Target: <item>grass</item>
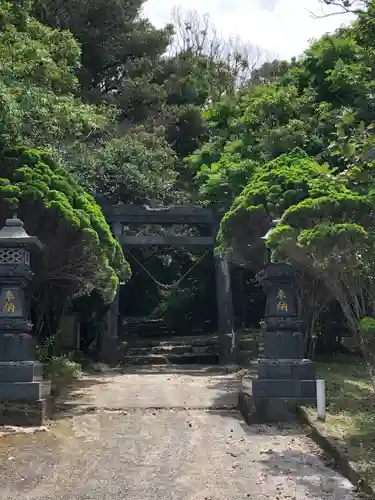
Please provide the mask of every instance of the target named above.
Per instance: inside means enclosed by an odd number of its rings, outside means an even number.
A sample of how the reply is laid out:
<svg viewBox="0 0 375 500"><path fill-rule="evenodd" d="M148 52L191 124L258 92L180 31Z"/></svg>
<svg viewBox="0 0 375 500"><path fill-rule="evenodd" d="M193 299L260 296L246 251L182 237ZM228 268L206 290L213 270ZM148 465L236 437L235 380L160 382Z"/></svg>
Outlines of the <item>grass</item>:
<svg viewBox="0 0 375 500"><path fill-rule="evenodd" d="M351 461L355 464L358 471L367 479L371 486L375 488L375 397L366 367L361 359L353 358L338 358L337 360L317 363L317 375L326 380L327 418L323 425L327 435L338 441L340 445L347 453ZM313 409L307 409L311 416L315 417L317 412Z"/></svg>

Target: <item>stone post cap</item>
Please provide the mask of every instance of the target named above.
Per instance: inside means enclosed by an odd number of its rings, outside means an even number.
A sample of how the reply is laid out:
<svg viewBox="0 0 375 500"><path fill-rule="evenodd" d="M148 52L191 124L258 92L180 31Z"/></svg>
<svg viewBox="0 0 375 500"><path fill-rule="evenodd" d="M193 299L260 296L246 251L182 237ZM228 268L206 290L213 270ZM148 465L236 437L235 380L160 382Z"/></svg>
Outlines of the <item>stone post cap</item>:
<svg viewBox="0 0 375 500"><path fill-rule="evenodd" d="M0 247L10 247L19 246L33 248L37 249L42 250L44 246L42 242L38 238L34 236L30 236L25 230L23 221L14 214L13 218L6 218L4 227L0 231Z"/></svg>

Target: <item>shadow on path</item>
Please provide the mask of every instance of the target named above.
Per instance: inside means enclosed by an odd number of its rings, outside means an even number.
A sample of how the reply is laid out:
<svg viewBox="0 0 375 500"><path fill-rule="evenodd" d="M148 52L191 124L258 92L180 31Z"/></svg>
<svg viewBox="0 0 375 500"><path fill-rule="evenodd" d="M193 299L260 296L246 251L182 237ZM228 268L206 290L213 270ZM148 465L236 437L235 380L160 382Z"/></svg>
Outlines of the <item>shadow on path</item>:
<svg viewBox="0 0 375 500"><path fill-rule="evenodd" d="M96 407L90 407L84 404L84 399L86 395L86 391L93 386L102 385L104 391L106 386L108 387L111 381L110 379L113 375L109 373L101 373L94 376L90 373L84 378L76 380L62 389L59 395L54 402L53 413L50 420L54 421L59 420L96 411Z"/></svg>

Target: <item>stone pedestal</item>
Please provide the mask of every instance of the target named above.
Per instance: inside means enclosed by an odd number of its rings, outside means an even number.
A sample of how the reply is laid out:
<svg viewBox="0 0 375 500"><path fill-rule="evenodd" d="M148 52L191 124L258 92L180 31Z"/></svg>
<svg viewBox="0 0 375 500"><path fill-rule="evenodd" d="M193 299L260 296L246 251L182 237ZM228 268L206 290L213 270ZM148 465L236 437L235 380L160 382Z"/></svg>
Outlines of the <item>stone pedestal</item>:
<svg viewBox="0 0 375 500"><path fill-rule="evenodd" d="M32 326L28 319L29 305L24 293L24 289L30 274L30 249L41 249L42 245L37 238L30 237L23 228L23 222L16 218L7 219L4 227L0 232L0 424L33 426L38 425L43 425L47 409L46 399L51 393L51 383L43 380L42 365L35 361L35 345L30 333Z"/></svg>
<svg viewBox="0 0 375 500"><path fill-rule="evenodd" d="M310 360L304 359L304 340L301 332L302 324L297 315L297 310L294 286L296 275L291 266L285 263L276 263L268 265L258 277L267 295L266 315L262 325L264 333L264 359L259 359L257 363L258 378L252 380L252 407L251 412L255 421L276 421L289 420L298 405L316 403L316 377L315 366Z"/></svg>
<svg viewBox="0 0 375 500"><path fill-rule="evenodd" d="M27 402L17 401L0 402L0 419L1 425L17 426L22 427L37 427L44 426L47 420L51 415L50 401L47 399L41 399L32 402L28 401Z"/></svg>

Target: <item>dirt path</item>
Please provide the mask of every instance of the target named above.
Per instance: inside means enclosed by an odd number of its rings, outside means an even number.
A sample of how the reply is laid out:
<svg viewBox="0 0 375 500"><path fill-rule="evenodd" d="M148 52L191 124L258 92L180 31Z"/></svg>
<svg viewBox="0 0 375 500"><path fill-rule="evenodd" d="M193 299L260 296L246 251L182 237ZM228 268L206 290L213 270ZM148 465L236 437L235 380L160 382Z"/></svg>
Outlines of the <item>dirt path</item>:
<svg viewBox="0 0 375 500"><path fill-rule="evenodd" d="M24 500L115 500L239 500L330 499L351 500L355 498L350 483L322 463L316 449L298 427L247 426L235 409L239 384L237 375L200 368L184 368L180 370L152 369L118 374L90 376L83 379L75 392L64 404L64 410L52 424L48 432L22 436L11 436L0 440L0 500L20 498Z"/></svg>

